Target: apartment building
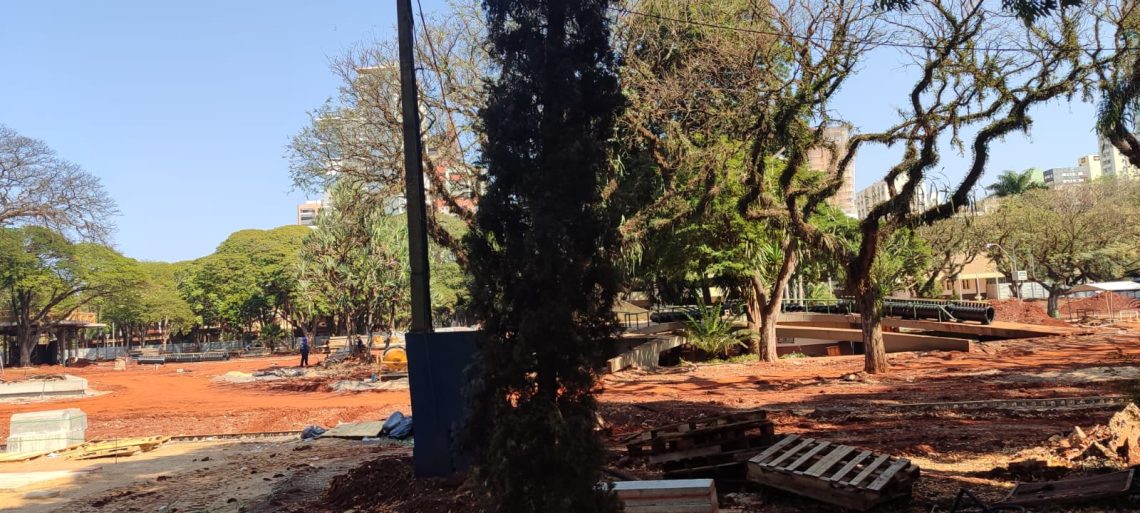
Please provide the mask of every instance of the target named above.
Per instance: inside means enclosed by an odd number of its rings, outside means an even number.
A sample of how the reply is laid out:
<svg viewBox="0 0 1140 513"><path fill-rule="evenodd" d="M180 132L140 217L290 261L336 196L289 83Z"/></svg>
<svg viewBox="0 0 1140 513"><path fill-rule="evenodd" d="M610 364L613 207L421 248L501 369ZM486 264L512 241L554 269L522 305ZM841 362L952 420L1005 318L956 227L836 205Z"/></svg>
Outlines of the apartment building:
<svg viewBox="0 0 1140 513"><path fill-rule="evenodd" d="M840 151L835 161L843 158L851 133L852 126L845 123L828 126L824 128L823 137L829 144L825 146L818 146L807 151L808 168L833 174L837 172L831 164L833 154L832 147ZM858 212L855 202L855 164L853 160L844 177L843 182L835 195L828 199L828 203L851 217L858 217Z"/></svg>
<svg viewBox="0 0 1140 513"><path fill-rule="evenodd" d="M1100 154L1100 162L1103 175L1119 178L1132 179L1140 179L1140 169L1130 163L1110 141L1101 135L1098 139Z"/></svg>
<svg viewBox="0 0 1140 513"><path fill-rule="evenodd" d="M887 181L881 180L855 193L855 202L857 218L862 219L876 206L887 201L891 196ZM939 192L921 180L916 189L911 204L911 210L915 212L924 211L937 205L942 200ZM902 189L907 182L906 177L901 175L895 178L894 183L896 192Z"/></svg>
<svg viewBox="0 0 1140 513"><path fill-rule="evenodd" d="M331 206L324 200L309 200L302 203L297 206L297 220L296 224L303 226L308 226L312 227L316 226L318 214Z"/></svg>

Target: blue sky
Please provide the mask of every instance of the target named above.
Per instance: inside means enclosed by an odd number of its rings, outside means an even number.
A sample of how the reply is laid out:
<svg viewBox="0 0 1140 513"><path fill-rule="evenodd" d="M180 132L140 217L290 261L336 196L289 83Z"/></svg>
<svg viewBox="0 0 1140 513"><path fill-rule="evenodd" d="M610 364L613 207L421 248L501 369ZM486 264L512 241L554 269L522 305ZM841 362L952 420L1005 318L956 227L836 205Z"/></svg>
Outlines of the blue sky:
<svg viewBox="0 0 1140 513"><path fill-rule="evenodd" d="M25 135L44 140L64 157L99 177L121 208L115 245L128 256L151 260L185 260L209 254L230 232L245 228L267 228L295 222L295 207L307 194L292 190L284 151L289 138L308 122L307 112L335 93L338 82L328 68L329 61L355 45L394 36L395 2L371 0L226 2L214 0L187 2L124 1L94 2L40 0L35 2L6 2L0 21L0 59L5 73L0 82L0 122ZM1072 166L1079 155L1095 152L1091 106L1058 104L1036 111L1037 122L1031 138L1015 136L994 149L992 169ZM874 56L841 92L834 109L862 129L876 129L892 121L906 71L896 54L886 51ZM889 152L869 151L857 160L857 189L880 177L891 162ZM944 163L947 176L959 176L963 161L947 154ZM446 8L440 0L424 0L427 11Z"/></svg>

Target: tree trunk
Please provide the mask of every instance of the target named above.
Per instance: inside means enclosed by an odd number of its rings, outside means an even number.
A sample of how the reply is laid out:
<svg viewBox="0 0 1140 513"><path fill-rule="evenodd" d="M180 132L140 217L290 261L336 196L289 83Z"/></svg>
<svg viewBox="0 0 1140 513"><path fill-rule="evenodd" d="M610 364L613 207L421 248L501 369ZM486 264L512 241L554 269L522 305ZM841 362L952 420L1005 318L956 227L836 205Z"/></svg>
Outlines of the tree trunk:
<svg viewBox="0 0 1140 513"><path fill-rule="evenodd" d="M747 295L745 303L746 311L747 327L750 333L750 350L759 357L761 354L760 342L761 320L761 313L760 298L750 284L751 293Z"/></svg>
<svg viewBox="0 0 1140 513"><path fill-rule="evenodd" d="M703 300L705 305L711 305L713 302L710 285L708 285L707 280L702 280L702 290Z"/></svg>
<svg viewBox="0 0 1140 513"><path fill-rule="evenodd" d="M879 300L870 290L861 290L858 295L859 306L861 311L862 337L865 353L865 372L873 374L887 372L889 369L882 332L882 322Z"/></svg>
<svg viewBox="0 0 1140 513"><path fill-rule="evenodd" d="M31 358L32 352L35 346L36 339L33 335L33 332L27 327L22 327L18 329L17 338L17 345L19 349L20 357L20 366L24 367L28 367L32 365Z"/></svg>
<svg viewBox="0 0 1140 513"><path fill-rule="evenodd" d="M1049 291L1047 301L1047 312L1050 317L1056 318L1060 318L1059 307L1059 300L1061 296L1061 287L1054 287Z"/></svg>

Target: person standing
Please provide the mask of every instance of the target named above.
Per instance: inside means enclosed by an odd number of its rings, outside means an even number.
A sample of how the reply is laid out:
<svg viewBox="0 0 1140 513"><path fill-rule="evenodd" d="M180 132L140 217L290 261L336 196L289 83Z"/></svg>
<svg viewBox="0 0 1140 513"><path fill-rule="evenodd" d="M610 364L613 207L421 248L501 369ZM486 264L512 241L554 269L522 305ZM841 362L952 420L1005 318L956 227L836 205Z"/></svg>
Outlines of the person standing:
<svg viewBox="0 0 1140 513"><path fill-rule="evenodd" d="M301 358L300 362L300 366L304 367L308 365L308 359L310 348L308 342L307 337L302 337L300 347L300 354Z"/></svg>

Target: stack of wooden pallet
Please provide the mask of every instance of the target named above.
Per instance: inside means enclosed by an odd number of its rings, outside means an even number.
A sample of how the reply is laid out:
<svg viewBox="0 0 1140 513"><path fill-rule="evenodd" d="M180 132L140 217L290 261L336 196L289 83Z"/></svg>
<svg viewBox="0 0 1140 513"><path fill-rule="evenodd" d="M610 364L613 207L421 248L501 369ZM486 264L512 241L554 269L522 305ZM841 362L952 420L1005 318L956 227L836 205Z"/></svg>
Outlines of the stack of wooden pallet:
<svg viewBox="0 0 1140 513"><path fill-rule="evenodd" d="M819 440L791 435L782 438L748 462L748 480L854 510L865 511L879 504L911 495L913 482L919 477L919 468L907 460Z"/></svg>
<svg viewBox="0 0 1140 513"><path fill-rule="evenodd" d="M124 457L151 451L167 441L171 437L159 436L143 437L93 441L62 451L61 455L70 459L79 460L114 457Z"/></svg>
<svg viewBox="0 0 1140 513"><path fill-rule="evenodd" d="M763 409L733 413L721 416L700 418L643 432L623 440L631 457L645 457L649 463L662 465L665 477L670 479L687 478L714 478L726 482L741 481L745 478L747 461L773 443L775 439L773 425Z"/></svg>

